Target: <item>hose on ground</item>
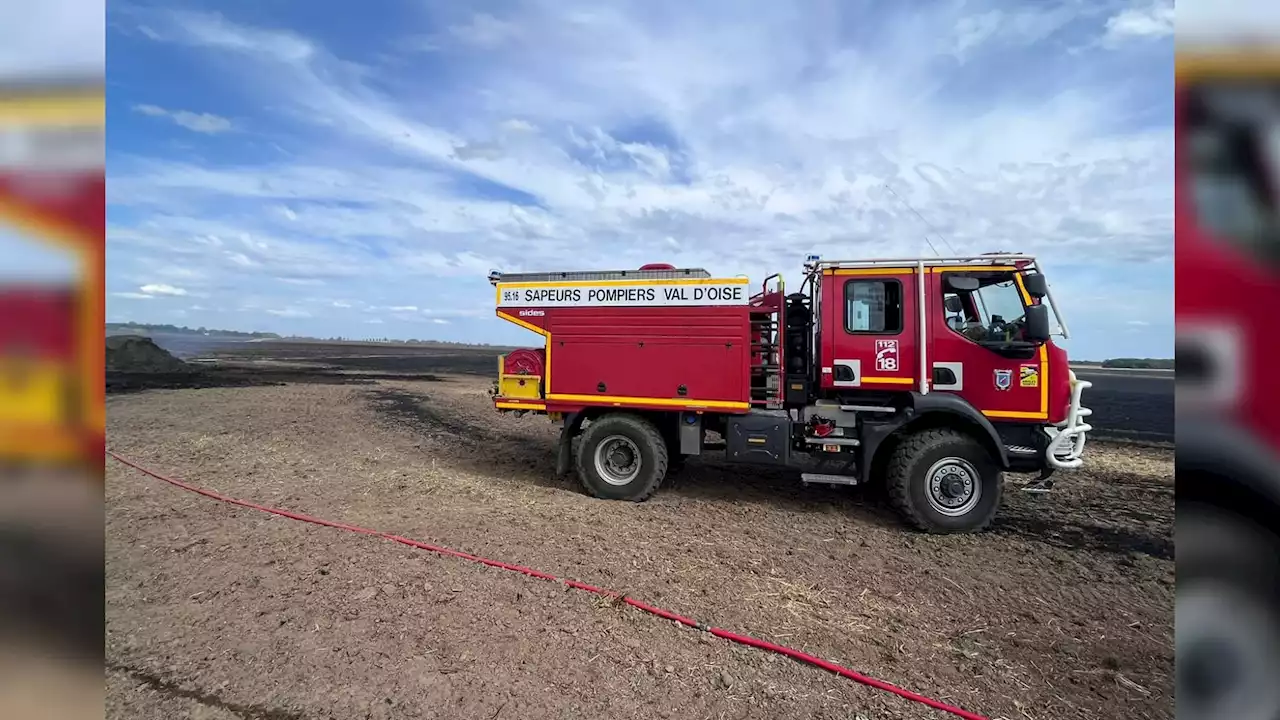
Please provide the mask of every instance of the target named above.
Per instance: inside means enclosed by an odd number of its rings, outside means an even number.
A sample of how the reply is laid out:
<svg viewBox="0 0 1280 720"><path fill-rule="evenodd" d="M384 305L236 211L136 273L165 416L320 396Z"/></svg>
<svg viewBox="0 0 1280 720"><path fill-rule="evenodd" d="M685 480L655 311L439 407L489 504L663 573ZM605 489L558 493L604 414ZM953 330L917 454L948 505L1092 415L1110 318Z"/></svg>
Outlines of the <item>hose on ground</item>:
<svg viewBox="0 0 1280 720"><path fill-rule="evenodd" d="M385 539L423 550L517 573L544 580L563 583L569 587L615 599L650 614L696 629L706 631L715 636L733 642L782 655L802 663L812 665L857 682L968 720L988 720L982 716L863 674L801 651L719 628L703 625L689 618L618 593L573 580L565 579L531 568L499 561L375 530L263 505L228 496L162 475L108 449L107 455L126 466L170 485L222 502L312 524Z"/></svg>

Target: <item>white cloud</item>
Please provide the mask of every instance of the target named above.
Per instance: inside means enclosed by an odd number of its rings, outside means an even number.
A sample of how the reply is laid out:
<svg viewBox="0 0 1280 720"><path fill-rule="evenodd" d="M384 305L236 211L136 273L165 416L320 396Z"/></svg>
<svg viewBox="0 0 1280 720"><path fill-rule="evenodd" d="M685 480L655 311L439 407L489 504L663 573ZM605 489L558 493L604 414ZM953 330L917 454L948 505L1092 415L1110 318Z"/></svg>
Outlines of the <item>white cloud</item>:
<svg viewBox="0 0 1280 720"><path fill-rule="evenodd" d="M266 312L274 316L285 318L307 318L312 316L310 312L297 308L285 307L287 308L267 309Z"/></svg>
<svg viewBox="0 0 1280 720"><path fill-rule="evenodd" d="M299 64L307 62L315 52L314 43L299 35L288 31L259 29L227 22L219 14L184 10L154 17L163 25L163 30L156 30L154 26L148 26L148 36L154 40L197 44L232 51L250 53L260 57L276 59L285 62ZM149 15L149 10L129 8L123 14L136 17Z"/></svg>
<svg viewBox="0 0 1280 720"><path fill-rule="evenodd" d="M463 24L456 25L449 27L449 34L464 44L482 49L493 49L519 36L519 29L515 24L498 19L486 13L479 13Z"/></svg>
<svg viewBox="0 0 1280 720"><path fill-rule="evenodd" d="M109 200L147 219L111 232L114 247L200 265L238 289L254 277L321 278L378 308L464 307L476 317L492 316L492 296L482 279L488 271L631 267L658 259L728 274L795 271L805 253L861 257L928 253L926 233L945 251L970 252L1010 249L1039 253L1064 284L1091 263L1124 263L1136 272L1167 273L1172 249L1172 131L1166 126L1140 127L1123 119L1157 111L1168 98L1120 83L1113 53L1068 53L1106 38L1158 34L1162 3L1117 7L1074 2L1014 5L945 1L925 11L907 3L878 5L890 17L848 16L839 4L819 6L766 2L686 4L673 13L647 12L648 4L529 1L502 17L454 15L440 27L405 27L406 38L431 37L432 50L454 61L440 82L352 64L298 33L244 27L212 14L155 11L144 22L164 42L219 64L247 107L266 107L300 139L296 153L246 165L212 165L127 157L114 164ZM1103 286L1101 303L1127 296L1124 287ZM860 30L855 45L841 32L856 20ZM412 296L385 296L406 284L419 289Z"/></svg>
<svg viewBox="0 0 1280 720"><path fill-rule="evenodd" d="M188 290L165 284L153 284L144 284L135 291L120 291L111 293L112 297L135 300L149 300L161 297L180 297L188 295Z"/></svg>
<svg viewBox="0 0 1280 720"><path fill-rule="evenodd" d="M184 296L188 294L185 289L165 284L147 284L139 288L140 292L149 295L180 296Z"/></svg>
<svg viewBox="0 0 1280 720"><path fill-rule="evenodd" d="M501 128L505 131L512 133L521 133L536 132L537 128L529 122L522 120L513 118L507 120L502 123Z"/></svg>
<svg viewBox="0 0 1280 720"><path fill-rule="evenodd" d="M1106 39L1113 42L1131 38L1163 38L1173 35L1175 18L1174 3L1170 0L1150 0L1125 9L1110 18L1106 24Z"/></svg>
<svg viewBox="0 0 1280 720"><path fill-rule="evenodd" d="M170 110L150 104L140 104L133 107L134 111L148 116L165 118L182 127L195 132L207 134L217 134L233 130L233 123L227 118L207 113L199 113L183 110Z"/></svg>

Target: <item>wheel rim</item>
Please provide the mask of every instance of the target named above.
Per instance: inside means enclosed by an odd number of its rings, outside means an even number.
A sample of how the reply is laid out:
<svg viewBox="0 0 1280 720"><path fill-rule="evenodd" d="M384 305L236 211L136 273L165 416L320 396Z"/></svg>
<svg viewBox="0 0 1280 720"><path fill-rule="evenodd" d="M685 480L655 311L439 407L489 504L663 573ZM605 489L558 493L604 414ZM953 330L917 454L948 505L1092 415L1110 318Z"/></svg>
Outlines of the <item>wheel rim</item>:
<svg viewBox="0 0 1280 720"><path fill-rule="evenodd" d="M950 517L962 516L972 511L980 503L982 491L979 473L972 463L962 458L950 457L935 462L926 473L926 496L932 508L941 514Z"/></svg>
<svg viewBox="0 0 1280 720"><path fill-rule="evenodd" d="M597 447L594 454L594 463L597 473L605 483L616 486L622 486L631 483L639 474L641 467L641 455L638 445L629 438L621 435L613 435L604 439Z"/></svg>

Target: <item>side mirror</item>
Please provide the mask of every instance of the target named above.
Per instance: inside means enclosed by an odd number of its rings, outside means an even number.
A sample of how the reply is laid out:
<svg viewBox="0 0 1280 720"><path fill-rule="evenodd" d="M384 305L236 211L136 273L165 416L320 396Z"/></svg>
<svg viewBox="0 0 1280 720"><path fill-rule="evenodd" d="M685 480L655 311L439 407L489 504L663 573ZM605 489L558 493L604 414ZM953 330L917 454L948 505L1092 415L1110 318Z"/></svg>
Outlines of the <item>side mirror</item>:
<svg viewBox="0 0 1280 720"><path fill-rule="evenodd" d="M961 313L963 309L961 301L959 297L955 295L949 295L945 297L944 303L945 309L948 313Z"/></svg>
<svg viewBox="0 0 1280 720"><path fill-rule="evenodd" d="M946 289L958 292L970 292L978 290L980 285L978 279L968 276L960 275L952 273L945 273L945 285Z"/></svg>
<svg viewBox="0 0 1280 720"><path fill-rule="evenodd" d="M1044 275L1037 272L1024 274L1022 278L1023 285L1029 295L1037 299L1046 297L1048 293L1047 282Z"/></svg>
<svg viewBox="0 0 1280 720"><path fill-rule="evenodd" d="M1048 307L1043 304L1027 307L1025 313L1025 336L1027 340L1037 343L1047 342L1051 337L1051 332Z"/></svg>

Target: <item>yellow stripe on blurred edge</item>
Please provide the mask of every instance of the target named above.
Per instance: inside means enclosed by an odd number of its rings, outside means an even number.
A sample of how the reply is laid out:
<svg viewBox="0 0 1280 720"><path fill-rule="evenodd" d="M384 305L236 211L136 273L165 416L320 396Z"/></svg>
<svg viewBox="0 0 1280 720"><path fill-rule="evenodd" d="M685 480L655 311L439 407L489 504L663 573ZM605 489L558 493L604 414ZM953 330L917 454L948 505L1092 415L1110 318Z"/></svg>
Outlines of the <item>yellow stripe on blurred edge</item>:
<svg viewBox="0 0 1280 720"><path fill-rule="evenodd" d="M96 126L104 123L105 98L102 86L67 89L52 89L45 91L24 91L0 86L0 125L59 126Z"/></svg>

